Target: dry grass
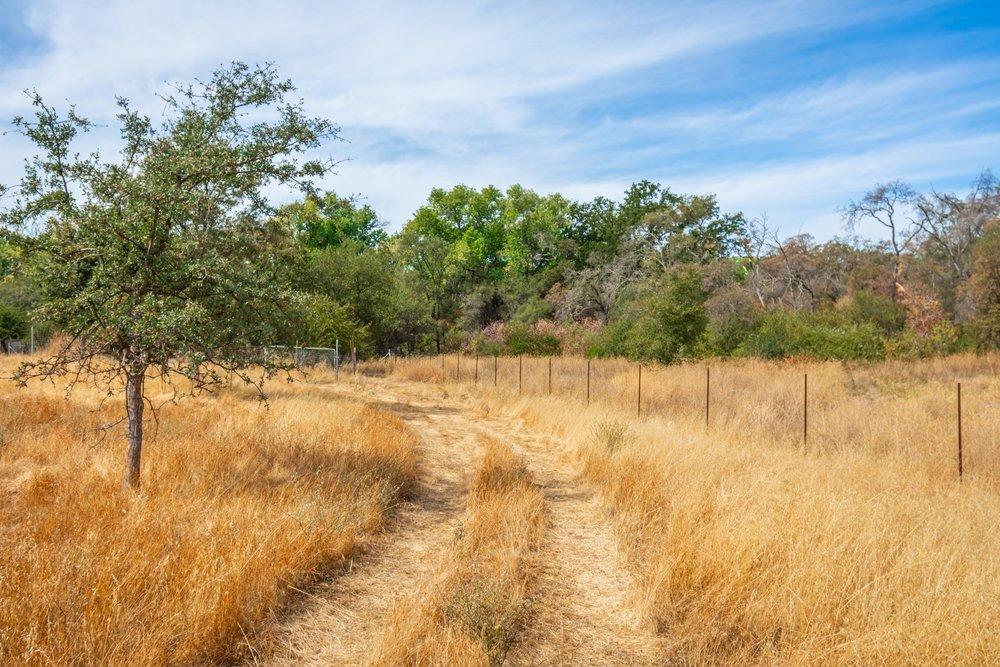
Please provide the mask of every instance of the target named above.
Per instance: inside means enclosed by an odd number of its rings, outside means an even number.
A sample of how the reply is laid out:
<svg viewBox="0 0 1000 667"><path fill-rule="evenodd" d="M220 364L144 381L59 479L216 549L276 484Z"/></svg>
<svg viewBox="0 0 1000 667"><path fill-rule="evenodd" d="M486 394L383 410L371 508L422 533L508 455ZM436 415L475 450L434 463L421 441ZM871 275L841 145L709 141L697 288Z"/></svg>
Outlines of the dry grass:
<svg viewBox="0 0 1000 667"><path fill-rule="evenodd" d="M395 417L359 404L332 399L308 385L276 386L269 408L253 400L245 390L165 406L144 450L143 489L137 496L120 490L124 450L119 428L102 439L99 427L120 417L120 403L101 405L97 391L78 390L68 402L56 388L16 389L7 383L0 387L0 664L202 664L242 660L267 644L269 624L299 587L351 554L363 533L377 529L416 475L415 436Z"/></svg>
<svg viewBox="0 0 1000 667"><path fill-rule="evenodd" d="M716 439L803 450L803 375L808 374L809 454L864 453L912 466L917 474L944 481L956 476L956 381L962 381L965 473L979 482L1000 486L1000 446L995 435L1000 429L1000 355L962 355L919 362L894 361L868 365L737 360L711 363L711 432ZM660 416L705 431L706 363L669 366L644 365L642 373L642 414L646 417ZM619 360L594 360L591 365L591 404L621 419L637 414L638 364ZM477 387L507 398L519 396L548 396L548 359L523 357L519 392L519 360L515 357L497 360L497 385L493 384L494 358L480 358ZM476 359L462 355L458 370L455 355L397 360L393 378L456 385L456 370L463 386L473 385ZM555 357L552 361L552 397L564 399L557 404L575 410L586 404L586 359Z"/></svg>
<svg viewBox="0 0 1000 667"><path fill-rule="evenodd" d="M505 362L515 384L472 395L520 416L530 427L559 436L579 463L583 478L600 491L633 574L637 604L671 642L676 660L695 663L988 664L1000 657L1000 485L997 435L1000 431L1000 383L997 358L964 356L911 364L895 362L870 366L736 362L713 365L713 417L710 430L704 424L704 366L646 368L643 375L644 418L635 418L636 366L617 362L595 362L591 408L582 406L582 360L555 359L555 396L547 397L546 361L524 360L524 399L517 396L516 360ZM954 381L963 381L967 476L961 485L955 479ZM397 365L396 377L440 379L439 360L423 360ZM801 385L804 371L810 378L810 446L804 453L801 441Z"/></svg>
<svg viewBox="0 0 1000 667"><path fill-rule="evenodd" d="M452 551L444 556L440 570L415 600L402 600L396 606L383 633L375 662L384 665L443 665L466 664L501 665L528 616L531 584L536 566L534 562L544 528L544 501L522 461L501 443L489 439L471 491L468 508L458 530Z"/></svg>

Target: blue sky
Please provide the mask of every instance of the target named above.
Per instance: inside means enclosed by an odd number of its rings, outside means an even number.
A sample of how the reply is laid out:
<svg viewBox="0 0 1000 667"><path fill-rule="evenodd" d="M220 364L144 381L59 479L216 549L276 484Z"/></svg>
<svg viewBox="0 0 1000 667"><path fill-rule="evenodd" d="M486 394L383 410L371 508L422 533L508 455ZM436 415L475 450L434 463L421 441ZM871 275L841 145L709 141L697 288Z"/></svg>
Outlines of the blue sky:
<svg viewBox="0 0 1000 667"><path fill-rule="evenodd" d="M843 231L836 209L878 181L904 178L919 188L962 190L984 168L1000 169L1000 4L997 0L862 2L858 0L669 2L375 2L359 3L187 2L0 2L0 119L26 111L22 90L31 86L55 103L70 101L96 122L110 123L116 93L156 113L155 95L167 81L190 79L233 59L276 62L298 85L311 111L337 120L347 141L329 146L329 154L345 161L325 185L342 193L362 193L396 229L436 186L522 183L542 192L560 191L572 197L617 196L632 181L648 177L683 193L717 193L723 208L766 217L786 235L808 231L823 240ZM0 136L0 183L15 180L28 147L19 136ZM114 137L109 129L89 136L87 148L114 149Z"/></svg>

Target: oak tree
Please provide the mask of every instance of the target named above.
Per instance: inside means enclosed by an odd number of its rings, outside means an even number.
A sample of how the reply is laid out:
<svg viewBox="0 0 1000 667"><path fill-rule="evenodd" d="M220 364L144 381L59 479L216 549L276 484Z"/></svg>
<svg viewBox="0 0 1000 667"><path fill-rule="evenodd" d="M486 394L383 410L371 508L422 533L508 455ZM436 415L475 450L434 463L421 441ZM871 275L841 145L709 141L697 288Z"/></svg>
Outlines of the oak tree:
<svg viewBox="0 0 1000 667"><path fill-rule="evenodd" d="M0 212L0 224L7 228L34 228L38 233L27 238L38 258L37 270L45 301L38 315L64 334L63 342L46 356L23 363L15 375L22 384L33 378L65 378L71 386L83 379L100 381L111 396L124 392L127 449L124 486L139 486L146 381L160 377L174 386L176 396L220 387L234 374L262 390L264 379L288 366L263 347L284 340L297 297L281 269L292 234L276 217L265 193L286 185L312 193L312 180L328 172L331 162L309 157L339 130L328 120L307 116L289 81L281 79L274 67L235 63L214 73L210 79L176 87L162 98L163 118L159 123L135 110L126 99L117 99L121 149L114 160L74 153L75 140L94 126L71 107L63 116L33 92L34 117L14 119L14 126L36 145L39 153L27 161L21 185L0 190L9 201Z"/></svg>

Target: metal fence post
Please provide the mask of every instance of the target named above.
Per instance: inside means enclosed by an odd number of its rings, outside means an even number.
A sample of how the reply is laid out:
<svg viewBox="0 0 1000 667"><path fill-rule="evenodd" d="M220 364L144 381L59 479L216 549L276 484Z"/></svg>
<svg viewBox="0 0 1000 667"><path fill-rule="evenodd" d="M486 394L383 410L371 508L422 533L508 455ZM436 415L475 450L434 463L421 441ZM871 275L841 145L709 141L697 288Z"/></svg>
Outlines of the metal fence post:
<svg viewBox="0 0 1000 667"><path fill-rule="evenodd" d="M637 396L637 416L641 416L641 398L642 376L642 365L641 362L638 366L638 373Z"/></svg>
<svg viewBox="0 0 1000 667"><path fill-rule="evenodd" d="M807 447L808 429L808 373L804 373L803 396L803 447Z"/></svg>
<svg viewBox="0 0 1000 667"><path fill-rule="evenodd" d="M705 419L706 429L709 425L710 415L710 367L706 365L706 374L705 397Z"/></svg>
<svg viewBox="0 0 1000 667"><path fill-rule="evenodd" d="M591 386L591 360L588 356L587 360L586 379L586 404L588 407L590 402Z"/></svg>
<svg viewBox="0 0 1000 667"><path fill-rule="evenodd" d="M958 473L959 481L962 481L963 473L963 450L962 427L962 403L961 382L957 382L957 438L958 449L957 453L958 461Z"/></svg>
<svg viewBox="0 0 1000 667"><path fill-rule="evenodd" d="M552 359L551 355L548 359L548 394L551 395L552 393Z"/></svg>

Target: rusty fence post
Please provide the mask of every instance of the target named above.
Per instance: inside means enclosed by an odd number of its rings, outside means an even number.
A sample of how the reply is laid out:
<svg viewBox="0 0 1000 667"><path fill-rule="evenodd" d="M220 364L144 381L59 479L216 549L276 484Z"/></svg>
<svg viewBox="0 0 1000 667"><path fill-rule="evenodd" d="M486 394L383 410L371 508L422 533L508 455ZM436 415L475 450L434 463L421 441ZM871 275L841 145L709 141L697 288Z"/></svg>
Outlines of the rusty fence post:
<svg viewBox="0 0 1000 667"><path fill-rule="evenodd" d="M638 369L637 399L637 416L641 416L641 395L642 383L642 364L639 362Z"/></svg>
<svg viewBox="0 0 1000 667"><path fill-rule="evenodd" d="M957 452L958 472L958 478L961 483L963 474L963 449L962 426L962 401L961 382L957 382L957 442L958 448Z"/></svg>
<svg viewBox="0 0 1000 667"><path fill-rule="evenodd" d="M590 402L591 388L591 360L588 356L587 360L586 381L586 404L588 407Z"/></svg>
<svg viewBox="0 0 1000 667"><path fill-rule="evenodd" d="M552 359L551 355L548 359L548 394L551 395L552 393Z"/></svg>
<svg viewBox="0 0 1000 667"><path fill-rule="evenodd" d="M706 430L709 426L710 420L710 366L706 366L705 402L705 420Z"/></svg>
<svg viewBox="0 0 1000 667"><path fill-rule="evenodd" d="M523 362L523 355L519 354L518 359L518 393L520 396L522 392Z"/></svg>
<svg viewBox="0 0 1000 667"><path fill-rule="evenodd" d="M803 444L804 450L807 445L808 431L808 373L804 373L803 396Z"/></svg>

